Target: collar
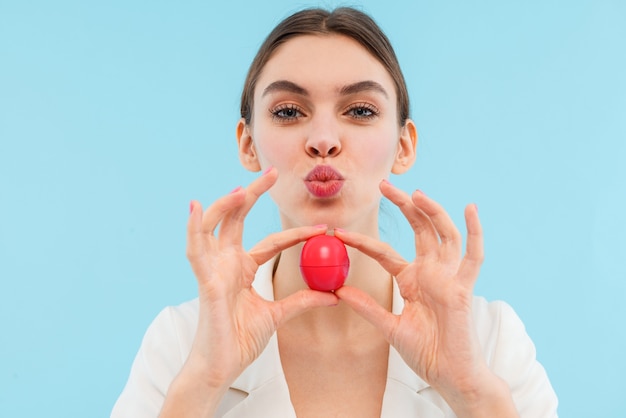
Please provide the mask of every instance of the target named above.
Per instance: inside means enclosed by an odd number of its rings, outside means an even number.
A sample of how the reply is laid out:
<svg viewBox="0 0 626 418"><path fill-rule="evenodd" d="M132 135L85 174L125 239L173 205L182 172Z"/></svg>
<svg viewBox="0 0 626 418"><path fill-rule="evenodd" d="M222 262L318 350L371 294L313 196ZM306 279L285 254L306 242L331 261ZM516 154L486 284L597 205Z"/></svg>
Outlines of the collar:
<svg viewBox="0 0 626 418"><path fill-rule="evenodd" d="M224 416L229 418L254 416L259 417L275 417L296 418L295 412L291 403L287 385L280 361L276 332L270 339L266 348L261 354L233 383L232 388L245 392L249 395ZM388 378L383 400L382 417L392 417L396 418L420 416L443 417L442 411L418 393L430 386L409 368L395 349L390 346L388 369ZM260 267L252 285L259 295L267 300L274 300L272 277L274 258ZM405 306L395 279L393 285L392 313L400 314Z"/></svg>

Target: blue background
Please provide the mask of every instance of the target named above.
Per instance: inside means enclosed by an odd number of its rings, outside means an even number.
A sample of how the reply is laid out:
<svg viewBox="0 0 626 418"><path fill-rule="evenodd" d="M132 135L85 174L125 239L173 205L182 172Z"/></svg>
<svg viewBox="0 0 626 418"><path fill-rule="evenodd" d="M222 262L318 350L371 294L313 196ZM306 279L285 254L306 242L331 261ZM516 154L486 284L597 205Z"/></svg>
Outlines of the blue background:
<svg viewBox="0 0 626 418"><path fill-rule="evenodd" d="M239 166L234 136L240 90L247 68L263 37L278 21L299 8L320 3L273 1L180 1L0 1L0 417L106 417L125 382L132 361L146 327L162 307L195 297L195 282L185 258L185 228L190 198L208 202L255 177ZM565 417L626 417L625 383L626 253L624 210L626 198L626 3L618 0L446 1L370 1L355 3L374 16L393 41L408 81L420 138L417 164L408 174L391 180L408 191L420 188L446 206L461 228L464 204L478 203L486 235L486 261L475 293L509 302L523 319L560 398L560 414ZM247 221L246 246L278 228L278 219L269 199L262 199ZM411 255L411 234L398 212L388 204L383 219L384 234L404 255Z"/></svg>

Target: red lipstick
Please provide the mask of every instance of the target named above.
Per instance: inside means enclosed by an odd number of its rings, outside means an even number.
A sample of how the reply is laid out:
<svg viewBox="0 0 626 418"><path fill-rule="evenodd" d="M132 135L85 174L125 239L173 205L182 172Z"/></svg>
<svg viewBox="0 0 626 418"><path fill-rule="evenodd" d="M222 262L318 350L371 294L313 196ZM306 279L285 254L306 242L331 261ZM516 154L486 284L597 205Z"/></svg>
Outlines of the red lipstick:
<svg viewBox="0 0 626 418"><path fill-rule="evenodd" d="M343 186L344 179L338 171L328 165L317 165L308 173L304 181L306 186L310 193L319 198L328 198L337 194Z"/></svg>

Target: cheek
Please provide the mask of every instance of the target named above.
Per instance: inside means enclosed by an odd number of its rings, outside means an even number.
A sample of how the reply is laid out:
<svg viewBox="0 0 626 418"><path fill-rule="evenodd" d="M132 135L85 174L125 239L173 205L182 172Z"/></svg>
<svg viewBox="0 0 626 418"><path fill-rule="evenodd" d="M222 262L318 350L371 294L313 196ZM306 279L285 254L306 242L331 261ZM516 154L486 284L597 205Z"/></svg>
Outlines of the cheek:
<svg viewBox="0 0 626 418"><path fill-rule="evenodd" d="M277 143L281 142L275 140L275 136L270 133L262 123L258 123L252 132L253 141L258 158L264 168L268 165L274 165L277 153L280 147Z"/></svg>
<svg viewBox="0 0 626 418"><path fill-rule="evenodd" d="M394 138L383 139L379 136L362 142L356 146L355 152L358 153L358 160L361 161L363 166L371 168L370 172L377 175L382 171L390 171L394 163L398 147L398 140Z"/></svg>
<svg viewBox="0 0 626 418"><path fill-rule="evenodd" d="M293 159L295 148L294 146L289 146L289 141L285 142L268 140L269 141L259 141L257 144L257 152L261 163L264 168L270 166L280 168L283 166L288 166Z"/></svg>

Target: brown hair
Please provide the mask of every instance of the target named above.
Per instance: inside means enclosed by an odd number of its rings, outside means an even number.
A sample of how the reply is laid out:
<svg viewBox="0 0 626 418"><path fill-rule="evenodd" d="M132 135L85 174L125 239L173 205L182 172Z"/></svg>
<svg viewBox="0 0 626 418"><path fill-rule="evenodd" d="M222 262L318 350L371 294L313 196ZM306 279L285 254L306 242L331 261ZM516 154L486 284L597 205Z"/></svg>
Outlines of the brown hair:
<svg viewBox="0 0 626 418"><path fill-rule="evenodd" d="M409 99L405 80L395 53L389 40L372 18L363 12L347 7L341 7L332 11L316 8L303 10L288 17L278 24L262 44L249 69L241 98L241 117L245 119L247 125L251 123L253 108L254 92L257 81L265 65L277 48L291 38L302 35L329 34L340 34L355 40L371 53L388 71L394 82L398 101L397 105L400 126L404 125L409 116Z"/></svg>

